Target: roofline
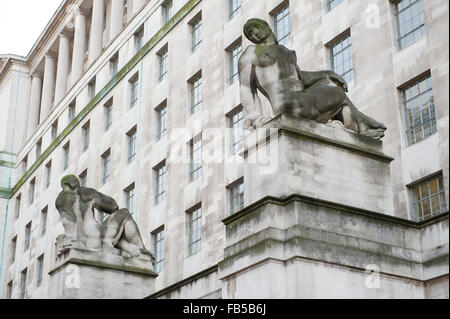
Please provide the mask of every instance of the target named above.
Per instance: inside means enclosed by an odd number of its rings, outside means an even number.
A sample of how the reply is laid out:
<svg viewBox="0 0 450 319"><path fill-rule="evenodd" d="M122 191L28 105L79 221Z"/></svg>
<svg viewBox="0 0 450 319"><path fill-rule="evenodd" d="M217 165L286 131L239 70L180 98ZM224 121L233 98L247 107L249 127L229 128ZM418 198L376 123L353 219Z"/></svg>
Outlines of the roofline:
<svg viewBox="0 0 450 319"><path fill-rule="evenodd" d="M56 19L59 14L61 14L62 10L66 3L70 2L74 2L76 0L61 0L60 4L52 16L39 36L29 51L26 57L27 61L29 59L31 55L39 45L39 44L44 38L50 28Z"/></svg>

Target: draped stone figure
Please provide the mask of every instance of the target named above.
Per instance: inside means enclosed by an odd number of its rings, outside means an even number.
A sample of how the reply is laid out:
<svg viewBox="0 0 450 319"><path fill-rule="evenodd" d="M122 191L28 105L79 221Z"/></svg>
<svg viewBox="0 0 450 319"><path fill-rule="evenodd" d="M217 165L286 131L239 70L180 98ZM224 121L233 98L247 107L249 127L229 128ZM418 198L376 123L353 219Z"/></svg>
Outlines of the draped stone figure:
<svg viewBox="0 0 450 319"><path fill-rule="evenodd" d="M244 25L244 35L255 44L246 48L239 60L239 70L241 102L244 108L246 116L245 127L251 130L262 126L272 115L264 113L258 91L268 99L272 107L274 115L285 114L292 117L326 123L333 119L340 120L345 128L366 136L379 139L385 136L386 126L359 111L346 94L347 90L347 84L341 76L332 71L305 72L301 70L297 64L297 58L296 53L279 44L269 25L264 20L256 19L251 19Z"/></svg>
<svg viewBox="0 0 450 319"><path fill-rule="evenodd" d="M131 257L147 256L153 260L151 252L146 249L143 242L137 225L129 211L126 209L120 209L115 200L91 188L81 187L78 178L73 175L69 175L62 178L61 182L62 190L56 200L55 204L60 214L65 231L65 238L68 243L66 248L75 248L102 252ZM95 218L94 209L105 214L109 215L102 223L98 222Z"/></svg>

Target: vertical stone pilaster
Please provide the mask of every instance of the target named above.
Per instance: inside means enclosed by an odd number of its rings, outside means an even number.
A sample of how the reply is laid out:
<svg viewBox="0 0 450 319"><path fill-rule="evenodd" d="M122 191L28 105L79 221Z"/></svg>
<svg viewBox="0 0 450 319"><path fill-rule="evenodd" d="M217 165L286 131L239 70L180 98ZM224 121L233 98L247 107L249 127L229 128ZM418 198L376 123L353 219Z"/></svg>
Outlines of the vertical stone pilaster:
<svg viewBox="0 0 450 319"><path fill-rule="evenodd" d="M75 31L73 49L72 67L72 71L71 84L75 84L75 82L79 80L83 73L84 56L86 49L86 12L80 9L78 9L75 14Z"/></svg>
<svg viewBox="0 0 450 319"><path fill-rule="evenodd" d="M116 37L120 32L122 30L123 24L123 16L124 4L123 0L111 0L111 6L110 37L110 41Z"/></svg>
<svg viewBox="0 0 450 319"><path fill-rule="evenodd" d="M27 140L32 136L38 126L39 122L40 105L41 101L42 81L42 74L37 72L33 72L31 76L32 80L31 81L31 90L29 107L28 114L27 138Z"/></svg>
<svg viewBox="0 0 450 319"><path fill-rule="evenodd" d="M45 55L45 63L43 81L42 96L41 100L40 123L42 123L48 116L50 114L53 102L55 86L56 61L56 54L50 51Z"/></svg>
<svg viewBox="0 0 450 319"><path fill-rule="evenodd" d="M91 64L100 54L102 50L103 44L103 33L104 13L105 9L103 0L94 0L92 10L92 19L90 36L89 53L89 63Z"/></svg>
<svg viewBox="0 0 450 319"><path fill-rule="evenodd" d="M55 100L55 104L60 102L66 94L67 88L67 79L69 72L70 48L70 43L69 34L65 32L60 34L59 50L58 55L57 75L56 77Z"/></svg>

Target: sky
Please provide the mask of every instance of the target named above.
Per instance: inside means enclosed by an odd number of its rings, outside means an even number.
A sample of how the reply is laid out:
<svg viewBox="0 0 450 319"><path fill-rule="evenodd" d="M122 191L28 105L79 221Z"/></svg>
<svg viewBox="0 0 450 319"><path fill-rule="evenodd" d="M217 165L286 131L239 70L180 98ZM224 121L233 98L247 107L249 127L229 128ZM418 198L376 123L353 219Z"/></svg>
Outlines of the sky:
<svg viewBox="0 0 450 319"><path fill-rule="evenodd" d="M63 0L0 0L0 54L14 54L26 57L36 41Z"/></svg>

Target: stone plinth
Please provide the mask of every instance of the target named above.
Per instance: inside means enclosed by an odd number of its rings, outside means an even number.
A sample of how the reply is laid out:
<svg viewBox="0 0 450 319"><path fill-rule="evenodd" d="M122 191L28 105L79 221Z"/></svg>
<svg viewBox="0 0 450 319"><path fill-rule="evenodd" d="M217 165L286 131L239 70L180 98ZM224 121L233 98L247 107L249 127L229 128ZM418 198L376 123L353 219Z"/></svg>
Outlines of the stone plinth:
<svg viewBox="0 0 450 319"><path fill-rule="evenodd" d="M382 142L363 137L332 124L325 125L278 116L270 121L254 136L247 136L247 147L244 152L245 208L223 221L226 226L225 258L219 263L218 276L223 282L222 297L226 299L259 298L412 298L448 297L449 250L448 227L448 212L422 223L418 223L394 217L389 175L391 158L382 153Z"/></svg>
<svg viewBox="0 0 450 319"><path fill-rule="evenodd" d="M154 282L158 274L153 271L153 267L151 261L145 259L135 258L131 258L72 248L68 250L57 258L54 266L50 272L49 298L56 299L138 299L143 298L154 292Z"/></svg>
<svg viewBox="0 0 450 319"><path fill-rule="evenodd" d="M223 261L219 263L218 277L223 281L222 295L223 299L260 298L412 298L449 298L448 283L449 263L448 212L421 224L389 216L299 195L293 195L285 199L268 197L223 220L226 227L226 244Z"/></svg>
<svg viewBox="0 0 450 319"><path fill-rule="evenodd" d="M333 202L387 214L393 215L393 206L389 164L393 159L383 153L381 141L359 135L353 132L348 131L336 124L322 124L311 121L292 119L281 114L265 124L264 129L260 129L246 139L246 149L243 154L245 158L244 170L245 190L245 201L246 205L253 203L267 196L273 196L281 198L295 194L299 194Z"/></svg>

